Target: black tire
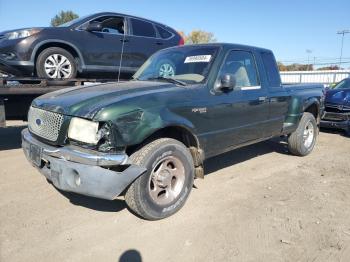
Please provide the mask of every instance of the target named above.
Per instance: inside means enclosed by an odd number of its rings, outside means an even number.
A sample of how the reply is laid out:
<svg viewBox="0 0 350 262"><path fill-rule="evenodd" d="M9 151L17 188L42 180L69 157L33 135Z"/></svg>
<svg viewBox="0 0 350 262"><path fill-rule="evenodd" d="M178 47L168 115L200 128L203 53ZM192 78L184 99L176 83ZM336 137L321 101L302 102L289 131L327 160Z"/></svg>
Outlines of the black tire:
<svg viewBox="0 0 350 262"><path fill-rule="evenodd" d="M350 137L350 124L347 129L346 131L345 129L345 133L347 137Z"/></svg>
<svg viewBox="0 0 350 262"><path fill-rule="evenodd" d="M62 48L56 47L50 47L48 48L43 50L39 55L36 62L36 73L38 77L50 79L69 79L76 78L77 74L77 64L72 54L66 50ZM66 77L58 76L54 78L46 73L45 68L45 62L47 58L55 54L63 56L68 59L69 62L71 66L71 70L70 75Z"/></svg>
<svg viewBox="0 0 350 262"><path fill-rule="evenodd" d="M304 112L302 117L299 123L298 127L294 132L289 135L288 140L288 148L290 153L297 156L305 156L309 154L313 149L315 145L316 140L318 133L318 129L315 117L310 113L306 112ZM310 122L313 128L313 133L312 142L308 145L307 146L304 137L304 132L307 128Z"/></svg>
<svg viewBox="0 0 350 262"><path fill-rule="evenodd" d="M148 168L146 172L132 183L127 190L125 196L125 200L129 208L135 213L141 217L148 220L157 220L165 218L177 212L185 203L192 189L194 177L194 165L192 157L188 149L180 142L176 140L168 138L161 138L146 145L129 157L132 163ZM157 168L157 165L167 157L173 157L181 161L183 165L184 174L183 185L176 198L169 203L161 205L152 199L150 186L152 171Z"/></svg>

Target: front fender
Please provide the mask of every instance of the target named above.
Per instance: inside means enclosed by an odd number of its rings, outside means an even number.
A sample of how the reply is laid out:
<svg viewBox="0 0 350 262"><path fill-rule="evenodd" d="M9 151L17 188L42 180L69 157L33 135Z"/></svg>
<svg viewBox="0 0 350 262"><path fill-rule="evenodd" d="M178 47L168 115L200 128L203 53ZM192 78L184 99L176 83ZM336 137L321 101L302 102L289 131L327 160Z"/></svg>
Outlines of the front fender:
<svg viewBox="0 0 350 262"><path fill-rule="evenodd" d="M139 109L119 116L114 120L109 122L113 124L115 132L115 139L114 144L118 147L123 147L127 146L140 144L142 142L154 133L161 129L172 126L183 127L193 134L195 129L193 124L187 119L171 111L167 108L160 109L152 108L154 109L145 110Z"/></svg>

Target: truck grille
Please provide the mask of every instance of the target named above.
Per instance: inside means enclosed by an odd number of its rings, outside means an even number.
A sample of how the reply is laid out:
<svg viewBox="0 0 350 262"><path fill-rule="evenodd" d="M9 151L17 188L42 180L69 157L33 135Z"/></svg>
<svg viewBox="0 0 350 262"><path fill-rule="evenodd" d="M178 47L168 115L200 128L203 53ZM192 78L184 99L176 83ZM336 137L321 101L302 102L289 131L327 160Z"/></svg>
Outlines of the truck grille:
<svg viewBox="0 0 350 262"><path fill-rule="evenodd" d="M63 120L63 115L56 113L37 108L31 106L28 115L28 126L30 131L38 136L39 136L50 141L56 141L58 137Z"/></svg>
<svg viewBox="0 0 350 262"><path fill-rule="evenodd" d="M350 112L350 106L343 105L331 104L326 104L325 106L325 110L328 112L335 112L339 113L346 112Z"/></svg>

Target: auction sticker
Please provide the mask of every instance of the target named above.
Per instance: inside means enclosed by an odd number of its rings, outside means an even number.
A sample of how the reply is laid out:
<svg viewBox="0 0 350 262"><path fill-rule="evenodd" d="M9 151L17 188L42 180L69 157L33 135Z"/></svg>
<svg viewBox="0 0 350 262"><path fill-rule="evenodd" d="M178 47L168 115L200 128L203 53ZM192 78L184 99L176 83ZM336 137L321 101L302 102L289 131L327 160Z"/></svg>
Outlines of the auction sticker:
<svg viewBox="0 0 350 262"><path fill-rule="evenodd" d="M190 56L186 57L185 61L183 62L186 63L192 63L205 62L209 62L211 59L211 55L198 55L196 56Z"/></svg>

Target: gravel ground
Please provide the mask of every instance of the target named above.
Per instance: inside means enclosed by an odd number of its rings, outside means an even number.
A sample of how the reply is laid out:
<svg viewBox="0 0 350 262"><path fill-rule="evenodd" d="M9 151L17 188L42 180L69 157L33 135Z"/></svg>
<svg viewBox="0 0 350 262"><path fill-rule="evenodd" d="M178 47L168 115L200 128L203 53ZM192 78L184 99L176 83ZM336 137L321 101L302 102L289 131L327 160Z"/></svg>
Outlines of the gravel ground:
<svg viewBox="0 0 350 262"><path fill-rule="evenodd" d="M320 133L316 148L312 154L303 158L288 155L284 144L277 141L268 141L234 151L209 160L205 162L206 175L205 180L195 180L196 186L186 204L180 212L165 220L150 222L136 217L129 212L122 200L106 201L60 192L47 182L26 160L20 148L20 132L25 126L20 122L10 122L10 127L0 130L0 261L221 261L350 261L350 139L339 133Z"/></svg>

